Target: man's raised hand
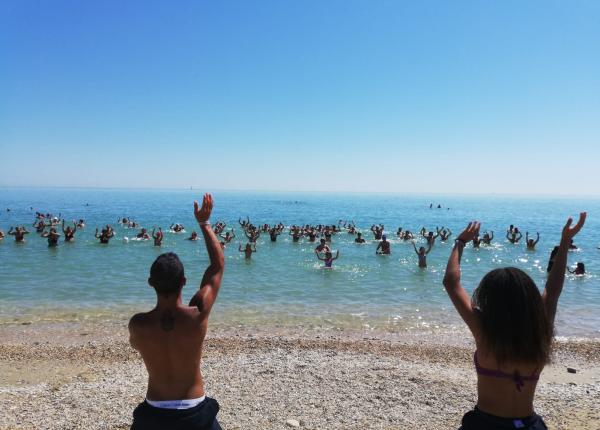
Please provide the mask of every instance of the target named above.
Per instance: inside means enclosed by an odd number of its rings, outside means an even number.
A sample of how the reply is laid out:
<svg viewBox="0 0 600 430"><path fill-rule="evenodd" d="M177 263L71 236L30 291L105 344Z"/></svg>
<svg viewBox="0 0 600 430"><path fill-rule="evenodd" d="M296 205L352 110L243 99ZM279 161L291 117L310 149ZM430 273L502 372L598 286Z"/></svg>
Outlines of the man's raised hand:
<svg viewBox="0 0 600 430"><path fill-rule="evenodd" d="M562 231L562 240L569 241L580 231L584 224L586 219L586 212L580 212L579 219L577 223L574 227L571 227L573 220L572 218L569 218Z"/></svg>
<svg viewBox="0 0 600 430"><path fill-rule="evenodd" d="M206 193L203 198L202 205L200 209L197 201L194 201L194 215L198 223L205 223L208 221L212 211L213 205L213 200L211 194Z"/></svg>

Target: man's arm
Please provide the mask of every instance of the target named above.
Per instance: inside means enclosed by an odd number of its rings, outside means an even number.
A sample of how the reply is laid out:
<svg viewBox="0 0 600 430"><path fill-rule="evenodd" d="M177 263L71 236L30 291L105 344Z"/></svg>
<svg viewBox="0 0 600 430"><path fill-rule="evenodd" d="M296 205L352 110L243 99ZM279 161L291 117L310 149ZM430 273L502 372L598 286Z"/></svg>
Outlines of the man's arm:
<svg viewBox="0 0 600 430"><path fill-rule="evenodd" d="M556 312L558 300L562 291L564 281L568 250L571 239L578 233L585 223L586 213L582 212L576 225L572 228L572 218L569 218L566 224L563 228L559 248L554 260L554 263L548 277L542 297L544 302L548 318L553 324Z"/></svg>
<svg viewBox="0 0 600 430"><path fill-rule="evenodd" d="M208 222L213 206L213 200L211 194L205 194L203 200L202 207L198 208L198 203L194 201L194 214L197 221L203 234L210 261L209 265L205 272L198 291L194 295L188 305L197 307L202 315L207 318L217 297L223 275L224 267L224 256L219 241L210 226Z"/></svg>

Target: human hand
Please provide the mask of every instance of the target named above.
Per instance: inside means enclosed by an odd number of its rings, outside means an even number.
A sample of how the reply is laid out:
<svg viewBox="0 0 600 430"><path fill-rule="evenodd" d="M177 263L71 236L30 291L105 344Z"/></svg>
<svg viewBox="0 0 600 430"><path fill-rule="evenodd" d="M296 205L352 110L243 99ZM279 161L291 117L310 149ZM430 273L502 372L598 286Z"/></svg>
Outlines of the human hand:
<svg viewBox="0 0 600 430"><path fill-rule="evenodd" d="M469 223L467 227L458 236L457 240L461 241L466 244L471 241L477 236L479 235L480 226L480 222L474 221Z"/></svg>
<svg viewBox="0 0 600 430"><path fill-rule="evenodd" d="M206 223L210 217L213 206L213 200L211 194L206 193L203 198L202 205L200 209L197 201L194 201L194 215L198 223Z"/></svg>
<svg viewBox="0 0 600 430"><path fill-rule="evenodd" d="M562 233L562 241L566 243L570 242L571 239L580 231L584 224L586 219L586 212L580 212L579 219L577 223L574 227L571 227L573 221L572 217L568 218L567 222L563 228Z"/></svg>

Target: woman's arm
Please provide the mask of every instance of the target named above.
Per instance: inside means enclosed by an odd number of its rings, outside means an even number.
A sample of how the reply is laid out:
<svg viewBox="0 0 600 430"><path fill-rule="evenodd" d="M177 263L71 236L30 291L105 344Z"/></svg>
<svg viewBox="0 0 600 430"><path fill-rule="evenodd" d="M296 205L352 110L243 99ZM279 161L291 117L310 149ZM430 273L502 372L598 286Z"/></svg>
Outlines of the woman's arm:
<svg viewBox="0 0 600 430"><path fill-rule="evenodd" d="M478 318L472 305L471 299L461 284L461 272L460 263L463 249L466 243L473 240L474 237L478 235L480 226L480 222L470 222L466 228L458 237L449 258L445 275L443 280L443 284L453 304L458 312L469 328L476 339L478 338L480 330Z"/></svg>
<svg viewBox="0 0 600 430"><path fill-rule="evenodd" d="M544 302L548 318L553 324L556 312L558 300L562 291L564 280L567 261L567 256L571 239L579 232L585 223L586 213L582 212L579 216L579 220L575 226L571 227L573 221L570 217L563 228L559 248L554 259L554 263L548 277L542 297Z"/></svg>

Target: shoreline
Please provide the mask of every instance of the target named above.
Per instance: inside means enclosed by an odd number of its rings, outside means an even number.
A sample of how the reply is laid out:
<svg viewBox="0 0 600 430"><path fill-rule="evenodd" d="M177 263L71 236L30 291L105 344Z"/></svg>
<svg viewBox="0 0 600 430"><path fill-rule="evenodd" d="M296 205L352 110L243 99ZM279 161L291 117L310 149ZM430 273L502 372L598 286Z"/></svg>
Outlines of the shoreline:
<svg viewBox="0 0 600 430"><path fill-rule="evenodd" d="M429 429L458 428L463 414L473 407L476 401L476 377L472 362L473 347L469 337L436 336L401 333L385 338L349 332L323 333L276 328L259 329L251 327L222 329L209 327L203 359L203 370L207 394L217 399L221 406L218 418L224 429L285 429L287 419L295 419L305 429L404 428L426 422ZM52 429L87 428L129 429L133 408L144 398L147 377L141 358L128 344L127 329L120 321L96 323L38 324L0 327L0 429L21 429L38 428L42 419ZM557 341L552 363L543 370L534 405L551 429L597 429L600 420L600 341ZM577 374L568 373L566 367L577 368Z"/></svg>

